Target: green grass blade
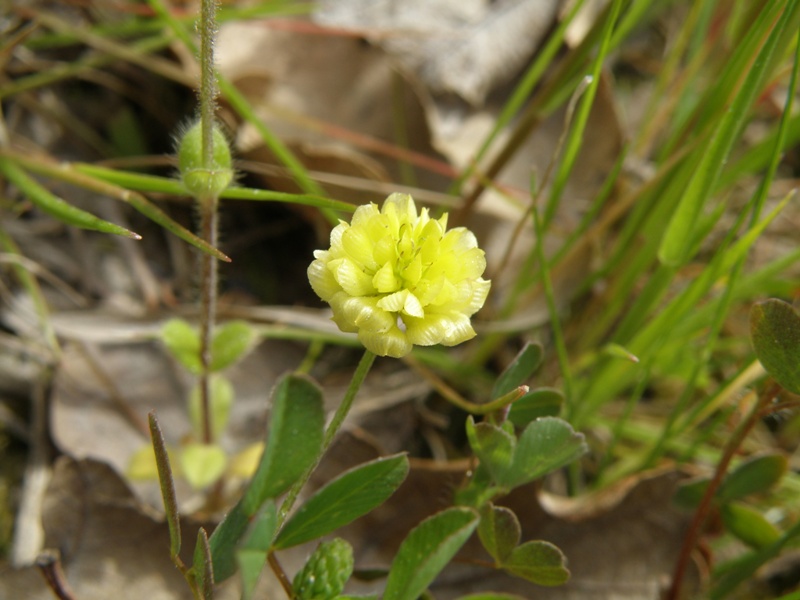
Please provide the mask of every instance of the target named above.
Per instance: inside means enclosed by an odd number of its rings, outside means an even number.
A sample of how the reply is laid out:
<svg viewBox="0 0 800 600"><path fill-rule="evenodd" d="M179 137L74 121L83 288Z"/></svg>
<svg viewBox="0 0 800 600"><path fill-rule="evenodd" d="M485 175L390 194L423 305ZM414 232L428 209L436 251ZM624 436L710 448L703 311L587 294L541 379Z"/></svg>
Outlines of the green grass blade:
<svg viewBox="0 0 800 600"><path fill-rule="evenodd" d="M117 61L117 57L107 54L93 54L83 59L64 63L3 84L0 88L0 101L21 93L57 83L64 80L74 78L85 72L102 67ZM171 36L159 35L133 42L130 46L131 51L142 56L163 50L171 41Z"/></svg>
<svg viewBox="0 0 800 600"><path fill-rule="evenodd" d="M176 222L160 209L154 205L143 195L129 189L124 188L91 174L91 165L86 165L89 171L82 169L82 165L74 163L69 163L58 165L54 162L15 155L6 155L9 159L22 165L29 170L79 186L130 204L136 210L165 229L202 251L207 253L223 261L230 262L230 258ZM125 174L107 169L102 169L102 173ZM119 178L124 181L124 176ZM139 176L146 178L150 176Z"/></svg>
<svg viewBox="0 0 800 600"><path fill-rule="evenodd" d="M103 220L64 201L36 182L14 163L6 158L0 156L0 171L25 194L28 199L44 212L63 222L80 228L118 235L134 239L142 239L139 235L115 224Z"/></svg>
<svg viewBox="0 0 800 600"><path fill-rule="evenodd" d="M745 125L750 109L771 71L773 53L777 50L778 42L783 39L782 32L791 19L796 3L791 1L786 7L782 17L768 35L732 104L719 120L708 147L699 150L698 165L680 202L670 221L659 248L659 258L663 264L673 266L683 265L690 257L691 249L696 246L696 224L703 209L709 200L711 193L732 148L734 142L739 136ZM765 30L772 23L764 23Z"/></svg>
<svg viewBox="0 0 800 600"><path fill-rule="evenodd" d="M542 219L545 230L555 214L569 177L575 165L588 119L600 81L601 70L610 48L613 30L622 6L622 0L614 0L603 27L601 38L600 47L591 69L591 82L580 100L576 117L567 139L562 160L555 176L553 186Z"/></svg>
<svg viewBox="0 0 800 600"><path fill-rule="evenodd" d="M164 177L116 170L84 163L75 163L74 168L80 172L128 189L182 196L188 194L179 180ZM224 191L220 197L226 199L236 199L258 201L271 201L310 206L330 210L340 211L349 213L354 211L356 206L348 203L321 196L306 194L295 194L250 188L231 187Z"/></svg>

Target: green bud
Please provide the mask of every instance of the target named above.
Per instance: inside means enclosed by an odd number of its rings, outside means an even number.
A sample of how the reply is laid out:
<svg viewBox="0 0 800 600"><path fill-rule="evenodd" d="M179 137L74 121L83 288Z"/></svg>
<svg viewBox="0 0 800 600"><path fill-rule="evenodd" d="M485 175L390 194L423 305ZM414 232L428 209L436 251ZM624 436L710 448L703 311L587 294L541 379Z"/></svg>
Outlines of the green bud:
<svg viewBox="0 0 800 600"><path fill-rule="evenodd" d="M340 595L353 570L354 560L351 546L344 539L336 538L330 541L321 543L310 557L304 567L298 572L293 581L293 590L296 597L300 600L330 600Z"/></svg>
<svg viewBox="0 0 800 600"><path fill-rule="evenodd" d="M205 165L202 140L202 130L201 123L199 120L188 128L181 138L178 147L178 161L182 182L188 193L197 198L210 197L218 197L229 185L233 178L232 160L228 141L221 128L215 123L213 129L213 155L210 165Z"/></svg>

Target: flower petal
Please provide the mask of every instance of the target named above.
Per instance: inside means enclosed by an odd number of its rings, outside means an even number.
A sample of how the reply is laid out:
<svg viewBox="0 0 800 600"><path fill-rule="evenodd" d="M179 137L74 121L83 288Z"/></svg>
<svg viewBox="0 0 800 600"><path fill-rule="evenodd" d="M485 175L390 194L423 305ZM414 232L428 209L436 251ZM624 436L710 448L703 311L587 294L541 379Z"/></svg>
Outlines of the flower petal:
<svg viewBox="0 0 800 600"><path fill-rule="evenodd" d="M351 220L351 224L353 227L357 227L367 222L380 213L377 205L373 203L359 206L355 211Z"/></svg>
<svg viewBox="0 0 800 600"><path fill-rule="evenodd" d="M484 251L478 248L473 248L458 255L460 270L460 278L473 279L480 277L484 272L486 268L486 261Z"/></svg>
<svg viewBox="0 0 800 600"><path fill-rule="evenodd" d="M401 283L394 273L393 265L389 263L386 263L378 270L373 278L372 283L373 287L380 293L391 293L397 291L400 287Z"/></svg>
<svg viewBox="0 0 800 600"><path fill-rule="evenodd" d="M342 245L344 250L347 254L355 263L372 270L377 270L377 265L373 257L373 243L368 236L366 227L351 227L342 234Z"/></svg>
<svg viewBox="0 0 800 600"><path fill-rule="evenodd" d="M342 241L342 237L345 231L350 228L350 225L343 221L340 221L339 225L333 228L330 235L330 251L334 258L339 258L343 255Z"/></svg>
<svg viewBox="0 0 800 600"><path fill-rule="evenodd" d="M476 333L471 325L469 317L463 314L457 313L451 313L447 323L447 331L445 336L441 343L447 346L451 346L459 344L476 336Z"/></svg>
<svg viewBox="0 0 800 600"><path fill-rule="evenodd" d="M462 252L477 247L477 240L474 234L469 230L463 227L457 227L447 232L442 240L442 251L449 251Z"/></svg>
<svg viewBox="0 0 800 600"><path fill-rule="evenodd" d="M405 334L395 325L391 330L381 333L374 333L363 331L359 331L359 339L367 349L379 356L388 356L398 358L405 356L411 352L413 346Z"/></svg>
<svg viewBox="0 0 800 600"><path fill-rule="evenodd" d="M357 328L361 331L374 332L378 333L385 332L396 326L396 316L378 307L378 298L350 298L344 299L340 304L338 312L342 321ZM335 316L338 308L332 304Z"/></svg>
<svg viewBox="0 0 800 600"><path fill-rule="evenodd" d="M399 312L405 305L407 296L409 295L409 291L406 288L397 292L384 297L377 302L377 306L387 311L394 312Z"/></svg>
<svg viewBox="0 0 800 600"><path fill-rule="evenodd" d="M403 319L406 326L406 333L409 340L416 345L427 346L439 344L444 338L447 333L448 323L447 317L443 315L434 314L430 314L423 318L416 318L406 317Z"/></svg>
<svg viewBox="0 0 800 600"><path fill-rule="evenodd" d="M328 268L331 270L336 280L343 290L352 296L367 296L375 293L372 283L372 276L366 273L350 259L344 258L330 261Z"/></svg>
<svg viewBox="0 0 800 600"><path fill-rule="evenodd" d="M342 289L329 269L325 261L317 259L310 264L307 271L308 278L314 292L323 300L327 302L338 292L342 291Z"/></svg>
<svg viewBox="0 0 800 600"><path fill-rule="evenodd" d="M418 298L413 293L409 291L406 297L402 311L404 313L412 317L423 318L425 314L424 310Z"/></svg>
<svg viewBox="0 0 800 600"><path fill-rule="evenodd" d="M491 281L478 278L473 285L473 294L468 307L464 310L466 315L471 316L483 307L491 287Z"/></svg>
<svg viewBox="0 0 800 600"><path fill-rule="evenodd" d="M393 206L397 210L397 215L401 222L414 223L417 219L417 212L414 200L409 194L399 193L392 193L386 200L384 204L384 209Z"/></svg>
<svg viewBox="0 0 800 600"><path fill-rule="evenodd" d="M410 262L407 267L403 270L402 275L408 284L410 286L414 286L420 281L422 273L422 262L421 257L417 254Z"/></svg>
<svg viewBox="0 0 800 600"><path fill-rule="evenodd" d="M358 328L353 321L348 319L343 308L343 304L350 298L346 293L342 291L334 295L329 301L333 314L332 319L341 331L350 333L354 333L358 332Z"/></svg>

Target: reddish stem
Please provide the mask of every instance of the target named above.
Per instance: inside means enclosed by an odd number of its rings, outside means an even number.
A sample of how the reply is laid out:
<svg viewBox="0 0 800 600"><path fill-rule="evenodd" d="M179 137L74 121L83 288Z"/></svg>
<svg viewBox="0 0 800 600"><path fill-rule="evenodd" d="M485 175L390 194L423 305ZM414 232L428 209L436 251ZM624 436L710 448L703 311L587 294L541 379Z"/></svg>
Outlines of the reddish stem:
<svg viewBox="0 0 800 600"><path fill-rule="evenodd" d="M730 439L716 468L714 475L707 488L686 533L674 570L671 585L663 600L678 600L683 580L691 558L692 553L696 545L704 524L712 507L714 497L726 474L731 461L736 454L744 440L761 417L765 409L781 390L780 385L771 380L759 397L755 405L745 419L740 424Z"/></svg>

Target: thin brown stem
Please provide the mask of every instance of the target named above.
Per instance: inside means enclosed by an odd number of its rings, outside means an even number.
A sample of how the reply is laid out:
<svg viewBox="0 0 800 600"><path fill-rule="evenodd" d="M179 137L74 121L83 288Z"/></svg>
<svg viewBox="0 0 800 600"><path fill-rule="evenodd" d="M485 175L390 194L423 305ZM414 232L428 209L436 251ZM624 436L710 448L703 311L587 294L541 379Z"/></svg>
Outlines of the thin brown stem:
<svg viewBox="0 0 800 600"><path fill-rule="evenodd" d="M202 434L203 443L210 444L213 440L213 433L211 419L211 395L210 386L211 364L211 348L216 312L218 280L218 264L215 258L203 252L200 256L201 286L200 295L200 352L201 370L199 383L200 387ZM200 214L200 237L212 245L217 245L218 229L218 213L217 206L218 202L216 198L199 198Z"/></svg>
<svg viewBox="0 0 800 600"><path fill-rule="evenodd" d="M52 550L46 550L37 557L36 564L43 576L48 586L54 594L60 600L75 600L75 597L67 581L63 571L58 551Z"/></svg>
<svg viewBox="0 0 800 600"><path fill-rule="evenodd" d="M485 415L509 406L529 391L528 386L519 386L509 393L487 403L477 404L466 399L431 370L416 359L411 354L402 359L405 363L426 380L445 400L467 412L478 415Z"/></svg>
<svg viewBox="0 0 800 600"><path fill-rule="evenodd" d="M268 562L271 569L277 578L282 587L286 593L288 598L293 598L294 596L292 584L273 552L268 552Z"/></svg>
<svg viewBox="0 0 800 600"><path fill-rule="evenodd" d="M712 507L714 497L726 474L729 466L741 445L763 414L770 402L777 396L781 389L780 385L773 381L770 381L745 419L739 425L731 437L715 470L714 475L707 488L686 533L674 570L671 585L663 600L678 600L683 580L691 558L692 553L696 545L706 519Z"/></svg>

